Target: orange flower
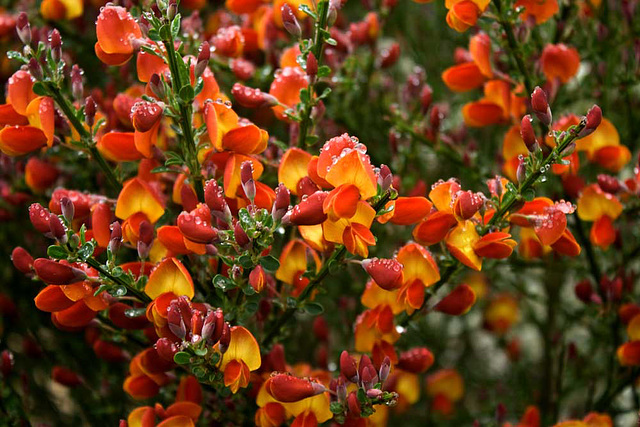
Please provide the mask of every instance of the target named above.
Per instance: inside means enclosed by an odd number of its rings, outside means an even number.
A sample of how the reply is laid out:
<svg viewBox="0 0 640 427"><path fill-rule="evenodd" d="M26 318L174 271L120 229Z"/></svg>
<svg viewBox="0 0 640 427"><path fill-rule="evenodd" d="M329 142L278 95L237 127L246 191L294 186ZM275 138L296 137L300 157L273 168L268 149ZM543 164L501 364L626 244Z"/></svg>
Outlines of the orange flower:
<svg viewBox="0 0 640 427"><path fill-rule="evenodd" d="M519 309L517 300L511 295L504 293L495 296L486 308L484 314L484 324L486 328L496 333L501 335L507 332L511 327L519 318Z"/></svg>
<svg viewBox="0 0 640 427"><path fill-rule="evenodd" d="M302 276L307 270L308 263L311 261L315 264L315 271L319 270L321 266L321 262L316 252L309 247L303 240L295 239L287 243L280 256L280 266L276 272L275 278L294 287L293 296L299 295L309 282L308 278Z"/></svg>
<svg viewBox="0 0 640 427"><path fill-rule="evenodd" d="M132 178L124 184L116 203L115 215L121 219L127 220L135 214L140 213L144 215L149 222L154 223L164 214L164 204L159 198L155 192L148 183L139 178Z"/></svg>
<svg viewBox="0 0 640 427"><path fill-rule="evenodd" d="M561 83L566 83L573 78L579 69L580 61L580 57L576 49L568 47L563 44L554 45L548 44L543 51L540 59L543 72L548 81L553 82L557 78Z"/></svg>
<svg viewBox="0 0 640 427"><path fill-rule="evenodd" d="M257 370L261 365L260 349L257 342L251 333L243 327L239 326L235 326L231 328L231 337L228 349L223 354L219 369L224 372L224 385L229 387L234 394L242 387L243 388L249 384L250 371Z"/></svg>
<svg viewBox="0 0 640 427"><path fill-rule="evenodd" d="M133 40L141 38L142 34L140 28L135 20L124 7L109 5L102 8L96 22L96 28L97 42L95 45L95 51L98 58L108 65L122 65L130 59L134 51Z"/></svg>
<svg viewBox="0 0 640 427"><path fill-rule="evenodd" d="M351 253L359 255L366 258L368 254L368 246L375 245L375 239L370 229L376 214L375 210L367 203L360 200L357 204L355 214L350 218L339 218L336 220L328 219L322 224L323 228L324 237L327 241L335 243L344 244L347 250Z"/></svg>
<svg viewBox="0 0 640 427"><path fill-rule="evenodd" d="M65 19L70 20L82 16L83 12L83 0L43 0L40 6L41 13L44 19L53 21Z"/></svg>
<svg viewBox="0 0 640 427"><path fill-rule="evenodd" d="M292 108L300 102L300 90L308 87L308 80L305 72L298 67L287 67L276 71L274 80L270 87L269 93L275 97L281 103L290 108ZM287 121L289 120L284 113L285 109L282 105L276 105L272 107L274 113L279 120Z"/></svg>
<svg viewBox="0 0 640 427"><path fill-rule="evenodd" d="M298 195L298 184L300 180L308 175L308 167L312 157L312 155L301 149L293 147L287 150L282 157L278 171L278 181L284 184L290 191L293 195Z"/></svg>
<svg viewBox="0 0 640 427"><path fill-rule="evenodd" d="M427 395L433 399L431 404L433 409L445 415L450 415L453 411L453 404L461 399L464 394L464 385L463 380L459 373L454 369L442 369L428 376L426 380L426 387Z"/></svg>
<svg viewBox="0 0 640 427"><path fill-rule="evenodd" d="M475 303L476 299L476 295L473 289L468 284L462 284L458 286L440 301L434 308L436 310L446 314L458 316L467 313Z"/></svg>
<svg viewBox="0 0 640 427"><path fill-rule="evenodd" d="M99 140L97 144L97 148L103 156L109 160L117 162L128 161L134 161L142 159L145 155L137 150L135 134L132 132L110 132L103 135Z"/></svg>
<svg viewBox="0 0 640 427"><path fill-rule="evenodd" d="M481 257L501 259L509 257L513 251L517 244L515 240L511 239L511 235L509 233L499 232L493 232L482 237L473 247L476 254Z"/></svg>
<svg viewBox="0 0 640 427"><path fill-rule="evenodd" d="M507 122L513 118L520 119L525 110L524 98L516 96L515 93L511 92L509 83L503 80L491 80L486 83L484 87L484 98L479 101L468 103L463 107L463 114L465 122L468 126L478 127Z"/></svg>
<svg viewBox="0 0 640 427"><path fill-rule="evenodd" d="M417 223L426 218L430 214L433 204L424 197L399 197L395 200L388 202L384 209L391 209L390 212L377 218L380 223L390 222L399 225L409 225Z"/></svg>
<svg viewBox="0 0 640 427"><path fill-rule="evenodd" d="M191 299L194 295L194 287L192 279L188 271L179 260L172 258L166 258L153 270L145 287L145 293L154 299L166 293L172 293L176 296L185 295Z"/></svg>
<svg viewBox="0 0 640 427"><path fill-rule="evenodd" d="M523 20L527 20L530 17L534 17L536 24L541 24L547 21L555 14L559 11L559 6L557 0L517 0L514 6L517 7L523 7L524 11L520 16Z"/></svg>
<svg viewBox="0 0 640 427"><path fill-rule="evenodd" d="M482 259L476 253L473 248L481 239L476 230L474 223L468 220L461 222L446 235L445 240L447 248L451 253L455 257L463 264L475 270L480 271L482 266Z"/></svg>
<svg viewBox="0 0 640 427"><path fill-rule="evenodd" d="M487 8L491 0L446 0L445 5L449 11L446 17L447 24L456 31L463 32L473 26L475 26L478 19Z"/></svg>

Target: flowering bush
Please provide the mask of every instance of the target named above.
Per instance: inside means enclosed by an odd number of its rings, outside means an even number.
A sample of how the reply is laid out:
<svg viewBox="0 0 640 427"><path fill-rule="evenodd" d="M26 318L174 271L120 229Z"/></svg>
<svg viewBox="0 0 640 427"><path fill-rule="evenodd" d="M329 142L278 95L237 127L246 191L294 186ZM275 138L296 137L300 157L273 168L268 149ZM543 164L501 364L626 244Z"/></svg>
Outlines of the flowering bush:
<svg viewBox="0 0 640 427"><path fill-rule="evenodd" d="M640 406L640 305L637 301L640 173L635 157L640 86L640 35L634 0L461 0L431 1L232 0L216 5L200 0L128 0L105 4L100 0L24 0L0 14L5 103L0 106L2 285L0 296L0 409L6 425L234 426L403 425L560 427L634 425Z"/></svg>

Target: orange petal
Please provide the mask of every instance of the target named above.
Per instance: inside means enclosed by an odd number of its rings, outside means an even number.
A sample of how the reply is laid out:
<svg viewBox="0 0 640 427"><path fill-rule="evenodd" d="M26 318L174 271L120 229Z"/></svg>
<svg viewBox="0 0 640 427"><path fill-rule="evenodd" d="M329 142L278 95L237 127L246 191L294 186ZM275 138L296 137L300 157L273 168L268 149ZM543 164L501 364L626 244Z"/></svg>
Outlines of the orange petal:
<svg viewBox="0 0 640 427"><path fill-rule="evenodd" d="M74 301L70 300L58 285L49 285L40 291L34 300L36 307L40 310L47 312L56 312L64 310L70 307L74 304Z"/></svg>
<svg viewBox="0 0 640 427"><path fill-rule="evenodd" d="M150 398L158 394L159 390L159 385L146 375L133 375L126 378L123 385L123 389L134 399L141 400Z"/></svg>
<svg viewBox="0 0 640 427"><path fill-rule="evenodd" d="M247 368L251 371L257 370L261 365L260 348L254 336L245 328L241 326L235 326L231 328L231 337L228 349L223 356L220 369L224 369L232 360L239 360L246 364Z"/></svg>
<svg viewBox="0 0 640 427"><path fill-rule="evenodd" d="M110 227L113 219L111 208L107 203L97 203L91 207L91 229L93 232L93 236L96 240L99 247L106 248L110 240L111 235L111 231Z"/></svg>
<svg viewBox="0 0 640 427"><path fill-rule="evenodd" d="M451 253L456 258L465 265L480 272L482 264L482 259L477 256L473 249L474 245L481 239L477 232L472 221L466 221L461 223L449 232L445 239L447 248Z"/></svg>
<svg viewBox="0 0 640 427"><path fill-rule="evenodd" d="M275 97L283 104L289 107L293 107L300 102L300 90L308 86L307 74L298 67L287 67L276 71L275 78L270 87L269 93ZM272 107L274 113L279 120L288 120L284 113L285 107L277 105Z"/></svg>
<svg viewBox="0 0 640 427"><path fill-rule="evenodd" d="M160 242L174 255L183 255L191 253L191 252L185 245L184 239L182 234L177 226L170 226L166 225L168 226L163 226L157 229L157 237Z"/></svg>
<svg viewBox="0 0 640 427"><path fill-rule="evenodd" d="M131 216L137 213L144 213L151 223L155 223L164 213L164 205L159 199L156 194L146 182L138 178L133 178L125 183L117 200L115 214L119 219L127 219Z"/></svg>
<svg viewBox="0 0 640 427"><path fill-rule="evenodd" d="M324 212L327 213L332 220L336 220L340 218L352 218L356 213L360 197L360 193L358 188L350 183L334 188L324 200L323 207Z"/></svg>
<svg viewBox="0 0 640 427"><path fill-rule="evenodd" d="M578 71L580 63L580 57L577 50L562 44L553 45L549 43L544 49L540 58L542 69L548 81L552 82L557 78L563 83L567 83Z"/></svg>
<svg viewBox="0 0 640 427"><path fill-rule="evenodd" d="M132 57L132 53L107 53L102 50L99 43L95 43L94 47L94 51L99 60L108 65L115 66L119 66L125 64Z"/></svg>
<svg viewBox="0 0 640 427"><path fill-rule="evenodd" d="M222 147L224 150L233 151L240 154L258 154L266 149L266 143L260 130L257 126L251 124L246 126L239 126L228 131L222 138Z"/></svg>
<svg viewBox="0 0 640 427"><path fill-rule="evenodd" d="M225 197L234 198L236 197L241 186L241 181L240 172L242 163L246 161L252 162L253 177L255 181L262 175L264 168L262 164L257 160L251 157L240 154L231 153L226 162L224 170L224 181Z"/></svg>
<svg viewBox="0 0 640 427"><path fill-rule="evenodd" d="M74 305L66 309L53 314L57 323L67 327L75 328L84 327L90 323L96 315L96 312L92 310L81 300L74 303Z"/></svg>
<svg viewBox="0 0 640 427"><path fill-rule="evenodd" d="M433 206L431 202L424 197L398 197L395 201L393 215L390 220L391 223L399 225L409 225L414 224L420 221L424 218L428 216Z"/></svg>
<svg viewBox="0 0 640 427"><path fill-rule="evenodd" d="M484 32L480 32L471 37L469 44L469 51L480 71L486 78L493 78L493 73L491 63L491 41L488 35Z"/></svg>
<svg viewBox="0 0 640 427"><path fill-rule="evenodd" d="M3 127L7 125L12 126L21 125L25 125L29 124L28 119L23 115L21 115L15 111L14 107L8 103L6 104L0 104L0 126Z"/></svg>
<svg viewBox="0 0 640 427"><path fill-rule="evenodd" d="M426 246L430 246L438 243L443 240L449 231L457 222L454 215L451 213L436 211L416 226L413 231L413 236L416 241Z"/></svg>
<svg viewBox="0 0 640 427"><path fill-rule="evenodd" d="M136 130L134 133L134 146L136 151L140 154L147 158L152 158L152 147L156 145L158 138L158 132L160 128L160 121L159 121L153 125L152 128L145 132L141 132Z"/></svg>
<svg viewBox="0 0 640 427"><path fill-rule="evenodd" d="M573 257L578 256L581 252L581 248L570 231L566 228L563 233L560 237L551 247L554 251L560 254Z"/></svg>
<svg viewBox="0 0 640 427"><path fill-rule="evenodd" d="M54 132L54 111L55 109L53 99L49 97L38 97L31 101L28 106L26 112L29 120L29 124L42 130L47 138L47 144L50 148L53 144Z"/></svg>
<svg viewBox="0 0 640 427"><path fill-rule="evenodd" d="M23 70L18 70L8 79L6 100L7 104L10 104L17 113L23 116L27 116L27 108L30 102L38 96L32 91L34 80L28 72Z"/></svg>
<svg viewBox="0 0 640 427"><path fill-rule="evenodd" d="M103 156L112 161L134 161L142 159L144 155L136 149L135 137L133 132L110 132L103 135L98 142L97 146Z"/></svg>
<svg viewBox="0 0 640 427"><path fill-rule="evenodd" d="M459 32L463 32L475 25L481 13L481 11L473 1L465 0L453 4L446 17L446 22L450 27Z"/></svg>
<svg viewBox="0 0 640 427"><path fill-rule="evenodd" d="M607 216L614 220L622 213L623 207L617 197L601 190L598 185L594 184L585 187L579 197L577 205L577 213L580 219L587 221L596 221L603 216Z"/></svg>
<svg viewBox="0 0 640 427"><path fill-rule="evenodd" d="M612 172L618 172L628 163L631 158L631 153L627 147L623 145L618 145L616 146L612 146L602 147L593 153L592 160L604 168Z"/></svg>
<svg viewBox="0 0 640 427"><path fill-rule="evenodd" d="M619 347L617 351L617 355L619 363L623 366L640 366L640 341L632 341L626 343Z"/></svg>
<svg viewBox="0 0 640 427"><path fill-rule="evenodd" d="M482 237L474 246L474 250L477 255L481 257L500 259L508 258L517 244L515 240L511 239L511 234L500 232L493 232L495 233L490 233Z"/></svg>
<svg viewBox="0 0 640 427"><path fill-rule="evenodd" d="M301 149L293 147L287 150L282 157L278 171L278 181L282 183L289 189L292 194L297 195L297 185L300 180L308 175L308 169L312 156L307 152Z"/></svg>
<svg viewBox="0 0 640 427"><path fill-rule="evenodd" d="M108 54L133 54L132 40L143 37L141 31L136 21L124 7L110 5L102 8L96 22L96 34L98 42L102 51Z"/></svg>
<svg viewBox="0 0 640 427"><path fill-rule="evenodd" d="M468 284L462 284L458 286L440 301L434 308L437 311L443 312L443 313L456 316L467 313L475 303L476 299L476 295L473 289Z"/></svg>
<svg viewBox="0 0 640 427"><path fill-rule="evenodd" d="M468 62L451 67L445 70L442 74L442 79L449 89L456 92L466 92L481 87L486 78L478 65L473 62Z"/></svg>
<svg viewBox="0 0 640 427"><path fill-rule="evenodd" d="M523 7L524 11L520 16L522 20L526 21L532 15L535 19L536 24L542 24L548 20L559 11L559 6L557 0L517 0L514 6L517 7Z"/></svg>
<svg viewBox="0 0 640 427"><path fill-rule="evenodd" d="M153 74L163 75L169 68L162 57L148 53L141 49L137 54L136 65L138 80L145 83L148 82Z"/></svg>
<svg viewBox="0 0 640 427"><path fill-rule="evenodd" d="M168 258L164 260L153 270L145 287L145 293L154 299L165 293L170 292L178 296L185 295L191 298L194 296L194 287L192 279L188 271L181 262L174 258Z"/></svg>
<svg viewBox="0 0 640 427"><path fill-rule="evenodd" d="M590 240L594 245L606 250L611 244L615 242L616 236L616 230L610 217L606 215L604 215L593 223L590 234Z"/></svg>
<svg viewBox="0 0 640 427"><path fill-rule="evenodd" d="M325 178L329 183L336 187L343 184L353 184L359 189L362 200L369 199L377 194L377 184L375 174L372 166L368 157L356 149L351 149L348 153L339 159L330 169L326 175Z"/></svg>
<svg viewBox="0 0 640 427"><path fill-rule="evenodd" d="M20 156L34 151L47 144L47 137L43 131L33 126L5 126L0 132L0 151L9 156Z"/></svg>
<svg viewBox="0 0 640 427"><path fill-rule="evenodd" d="M437 282L440 278L439 269L434 259L429 251L425 248L415 243L409 243L401 248L398 253L396 258L403 266L403 272L406 283L411 283L418 280L427 287Z"/></svg>

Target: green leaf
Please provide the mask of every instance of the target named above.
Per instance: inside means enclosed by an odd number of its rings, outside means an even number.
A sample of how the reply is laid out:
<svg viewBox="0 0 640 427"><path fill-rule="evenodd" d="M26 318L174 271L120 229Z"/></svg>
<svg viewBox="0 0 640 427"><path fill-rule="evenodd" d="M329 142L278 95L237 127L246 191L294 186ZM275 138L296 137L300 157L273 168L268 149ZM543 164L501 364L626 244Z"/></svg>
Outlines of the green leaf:
<svg viewBox="0 0 640 427"><path fill-rule="evenodd" d="M336 46L337 45L337 41L335 39L331 38L324 39L326 43L332 46Z"/></svg>
<svg viewBox="0 0 640 427"><path fill-rule="evenodd" d="M275 272L280 266L279 260L273 256L269 255L270 256L262 257L260 260L260 265L267 270L273 272Z"/></svg>
<svg viewBox="0 0 640 427"><path fill-rule="evenodd" d="M330 404L330 411L335 414L342 414L345 410L344 406L341 402L335 401Z"/></svg>
<svg viewBox="0 0 640 427"><path fill-rule="evenodd" d="M218 274L212 279L213 286L225 292L236 287L236 286L235 282L231 279L222 275Z"/></svg>
<svg viewBox="0 0 640 427"><path fill-rule="evenodd" d="M318 20L318 16L309 6L305 4L302 4L299 6L299 10L311 17L316 21Z"/></svg>
<svg viewBox="0 0 640 427"><path fill-rule="evenodd" d="M164 25L160 27L159 31L159 35L161 40L167 40L167 41L171 39L171 29L166 25Z"/></svg>
<svg viewBox="0 0 640 427"><path fill-rule="evenodd" d="M85 243L85 244L81 246L77 253L78 257L83 261L86 261L89 257L93 255L95 248L95 244L91 241Z"/></svg>
<svg viewBox="0 0 640 427"><path fill-rule="evenodd" d="M205 346L205 348L198 348L194 349L194 353L198 356L206 356L208 352L208 350Z"/></svg>
<svg viewBox="0 0 640 427"><path fill-rule="evenodd" d="M251 256L247 255L243 255L238 258L238 262L243 268L248 269L252 268L254 265L253 261Z"/></svg>
<svg viewBox="0 0 640 427"><path fill-rule="evenodd" d="M189 353L185 352L177 352L174 356L174 362L180 365L182 365L189 364L191 360L191 356Z"/></svg>
<svg viewBox="0 0 640 427"><path fill-rule="evenodd" d="M63 248L59 246L55 245L52 245L48 247L47 251L47 255L52 258L55 259L66 259L68 255L68 252Z"/></svg>
<svg viewBox="0 0 640 427"><path fill-rule="evenodd" d="M181 16L178 12L174 18L171 24L171 31L173 38L177 38L179 34L180 29L181 17Z"/></svg>
<svg viewBox="0 0 640 427"><path fill-rule="evenodd" d="M180 97L182 101L186 104L190 104L193 100L195 96L195 93L193 88L190 84L186 84L188 85L183 86L180 91Z"/></svg>
<svg viewBox="0 0 640 427"><path fill-rule="evenodd" d="M41 82L35 82L32 89L35 94L39 96L45 96L49 95L49 91L46 89L45 85Z"/></svg>
<svg viewBox="0 0 640 427"><path fill-rule="evenodd" d="M535 197L535 190L532 188L527 188L522 194L522 195L526 201L532 201Z"/></svg>
<svg viewBox="0 0 640 427"><path fill-rule="evenodd" d="M183 173L179 170L173 169L165 166L160 166L151 170L151 173L157 174L158 173L177 173L175 174Z"/></svg>
<svg viewBox="0 0 640 427"><path fill-rule="evenodd" d="M327 87L328 88L325 88L321 95L317 98L319 99L323 99L327 97L331 92L331 88Z"/></svg>
<svg viewBox="0 0 640 427"><path fill-rule="evenodd" d="M318 72L317 73L318 77L326 77L330 75L331 73L331 69L329 66L323 65L318 68Z"/></svg>
<svg viewBox="0 0 640 427"><path fill-rule="evenodd" d="M308 146L314 145L319 139L320 138L316 135L308 135L305 139L305 144Z"/></svg>
<svg viewBox="0 0 640 427"><path fill-rule="evenodd" d="M156 29L153 28L148 31L148 37L153 41L158 42L162 40L162 39L159 33Z"/></svg>
<svg viewBox="0 0 640 427"><path fill-rule="evenodd" d="M146 310L145 306L140 308L134 308L126 309L124 312L125 316L131 318L137 317L145 315Z"/></svg>
<svg viewBox="0 0 640 427"><path fill-rule="evenodd" d="M314 302L308 302L304 307L305 312L314 316L320 315L320 314L324 312L324 308L321 304Z"/></svg>

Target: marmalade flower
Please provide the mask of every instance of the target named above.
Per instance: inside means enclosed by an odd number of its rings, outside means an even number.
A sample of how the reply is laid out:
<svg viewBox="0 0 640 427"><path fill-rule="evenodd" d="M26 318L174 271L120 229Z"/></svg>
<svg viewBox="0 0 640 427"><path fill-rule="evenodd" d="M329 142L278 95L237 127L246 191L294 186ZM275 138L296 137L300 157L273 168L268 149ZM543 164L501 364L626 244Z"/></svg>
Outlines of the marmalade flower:
<svg viewBox="0 0 640 427"><path fill-rule="evenodd" d="M111 5L108 5L102 8L96 22L96 31L97 41L95 45L95 53L101 61L109 65L122 65L128 61L133 55L134 51L134 40L142 38L142 33L138 24L128 11L124 7Z"/></svg>
<svg viewBox="0 0 640 427"><path fill-rule="evenodd" d="M232 393L236 393L241 388L246 387L249 383L250 371L256 371L261 365L260 349L257 342L253 336L246 328L239 326L235 326L231 328L231 337L228 349L223 354L219 369L224 372L224 384L231 389ZM223 350L219 344L218 349Z"/></svg>

